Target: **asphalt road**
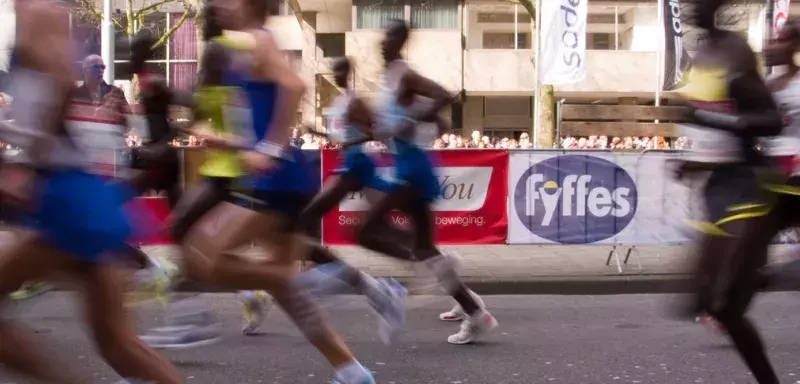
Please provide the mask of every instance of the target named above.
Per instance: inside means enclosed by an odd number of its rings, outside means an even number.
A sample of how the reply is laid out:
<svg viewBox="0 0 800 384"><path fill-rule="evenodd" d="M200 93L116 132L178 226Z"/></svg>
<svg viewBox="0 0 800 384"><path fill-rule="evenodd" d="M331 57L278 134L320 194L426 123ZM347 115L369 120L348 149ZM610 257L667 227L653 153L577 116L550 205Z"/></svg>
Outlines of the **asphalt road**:
<svg viewBox="0 0 800 384"><path fill-rule="evenodd" d="M414 296L409 303L409 320L403 340L393 347L382 346L374 331L377 322L362 298L351 296L335 298L326 303L334 322L362 362L374 371L379 383L409 384L582 383L750 383L754 382L725 337L697 324L676 321L668 317L668 310L678 297L665 295L620 295L616 296L491 296L486 298L501 327L479 344L466 346L447 345L445 338L457 330L458 324L438 322L437 314L452 304L448 298L433 296ZM279 311L274 311L266 322L264 335L241 337L239 305L231 294L202 294L192 299L206 301L217 311L224 326L225 338L220 344L200 349L164 352L185 375L188 383L274 383L297 384L330 382L331 370ZM81 383L109 383L119 379L97 356L86 336L71 293L53 292L11 307L10 313L33 327L66 364L82 374ZM800 293L770 293L762 296L752 311L767 341L770 353L784 383L800 383L800 317L795 315L800 309ZM142 328L154 324L161 318L161 310L152 302L135 309ZM30 383L0 368L0 383Z"/></svg>

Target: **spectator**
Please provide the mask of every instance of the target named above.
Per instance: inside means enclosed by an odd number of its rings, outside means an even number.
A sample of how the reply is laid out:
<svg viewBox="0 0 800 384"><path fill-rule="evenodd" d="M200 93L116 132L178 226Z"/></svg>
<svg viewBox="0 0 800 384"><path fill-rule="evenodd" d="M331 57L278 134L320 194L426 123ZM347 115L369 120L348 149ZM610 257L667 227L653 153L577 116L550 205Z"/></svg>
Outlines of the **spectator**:
<svg viewBox="0 0 800 384"><path fill-rule="evenodd" d="M83 60L82 65L83 83L75 92L74 97L76 100L91 104L98 107L96 114L100 114L125 125L125 117L130 111L123 90L115 86L107 84L103 79L103 77L106 67L101 57L97 55L89 55Z"/></svg>
<svg viewBox="0 0 800 384"><path fill-rule="evenodd" d="M294 128L292 132L291 141L290 140L291 145L298 148L302 148L304 141L301 137L300 133L300 129Z"/></svg>

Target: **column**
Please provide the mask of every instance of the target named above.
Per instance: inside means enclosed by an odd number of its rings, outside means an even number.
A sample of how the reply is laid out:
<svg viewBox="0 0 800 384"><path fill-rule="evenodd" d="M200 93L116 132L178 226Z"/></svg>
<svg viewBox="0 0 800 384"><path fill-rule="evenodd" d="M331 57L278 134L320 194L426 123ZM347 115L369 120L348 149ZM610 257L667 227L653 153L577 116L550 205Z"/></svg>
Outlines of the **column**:
<svg viewBox="0 0 800 384"><path fill-rule="evenodd" d="M321 118L317 118L318 103L316 73L317 75L316 38L316 17L317 13L313 11L307 11L301 13L299 18L301 25L303 38L302 59L302 66L300 70L300 74L307 86L307 90L301 102L301 123L305 125L309 125L313 126L317 129L321 129L322 122Z"/></svg>

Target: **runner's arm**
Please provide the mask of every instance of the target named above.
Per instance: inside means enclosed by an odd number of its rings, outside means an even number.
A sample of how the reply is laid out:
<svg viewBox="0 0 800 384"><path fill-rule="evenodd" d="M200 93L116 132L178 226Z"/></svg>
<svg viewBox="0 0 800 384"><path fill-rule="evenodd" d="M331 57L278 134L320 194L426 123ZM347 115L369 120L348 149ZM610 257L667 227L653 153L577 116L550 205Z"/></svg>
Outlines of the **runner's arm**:
<svg viewBox="0 0 800 384"><path fill-rule="evenodd" d="M255 34L256 38L256 47L254 53L256 62L259 66L256 73L263 74L264 80L276 82L281 88L278 94L278 99L272 124L266 135L261 142L264 150L275 158L281 152L280 148L288 146L290 142L291 131L290 126L300 103L301 99L307 88L303 81L293 70L281 51L272 35L265 31L260 31Z"/></svg>

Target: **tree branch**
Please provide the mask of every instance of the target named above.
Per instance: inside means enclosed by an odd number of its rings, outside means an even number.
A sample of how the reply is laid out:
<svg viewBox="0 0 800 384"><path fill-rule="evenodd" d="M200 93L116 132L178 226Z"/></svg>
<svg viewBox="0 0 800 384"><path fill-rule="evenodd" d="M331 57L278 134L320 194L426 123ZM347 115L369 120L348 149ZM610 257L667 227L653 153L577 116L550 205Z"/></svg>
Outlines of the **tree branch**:
<svg viewBox="0 0 800 384"><path fill-rule="evenodd" d="M137 20L138 18L139 20L140 16L144 16L146 11L147 12L153 10L153 12L157 12L160 11L156 8L159 8L168 3L172 1L170 0L162 0L162 1L154 3L146 7L144 7L137 11L136 16Z"/></svg>
<svg viewBox="0 0 800 384"><path fill-rule="evenodd" d="M190 6L189 8L185 9L181 17L175 25L167 30L152 47L152 49L158 48L164 45L175 31L182 26L185 21L193 10Z"/></svg>

